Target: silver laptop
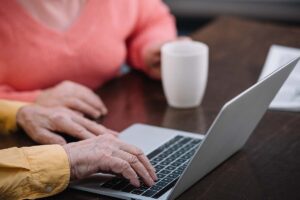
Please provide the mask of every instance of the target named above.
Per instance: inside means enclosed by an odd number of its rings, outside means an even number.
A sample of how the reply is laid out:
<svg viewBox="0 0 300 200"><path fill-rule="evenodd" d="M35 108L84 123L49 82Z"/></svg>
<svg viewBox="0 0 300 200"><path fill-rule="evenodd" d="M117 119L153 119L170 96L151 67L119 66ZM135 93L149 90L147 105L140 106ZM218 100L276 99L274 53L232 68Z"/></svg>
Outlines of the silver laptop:
<svg viewBox="0 0 300 200"><path fill-rule="evenodd" d="M146 153L157 172L158 180L153 187L148 187L143 184L139 188L135 188L125 179L103 174L96 174L84 180L71 184L72 188L123 199L174 199L212 170L240 149L241 149L266 111L270 103L297 63L300 58L296 58L289 63L274 72L262 80L258 82L225 104L209 129L206 135L201 135L192 133L140 124L132 125L120 134L121 139L140 148Z"/></svg>

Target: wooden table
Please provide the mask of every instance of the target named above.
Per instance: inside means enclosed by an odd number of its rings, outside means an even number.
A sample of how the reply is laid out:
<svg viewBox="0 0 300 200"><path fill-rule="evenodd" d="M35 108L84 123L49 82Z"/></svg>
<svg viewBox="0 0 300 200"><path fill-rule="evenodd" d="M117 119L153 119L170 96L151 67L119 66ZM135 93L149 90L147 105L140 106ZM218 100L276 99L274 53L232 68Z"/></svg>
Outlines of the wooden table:
<svg viewBox="0 0 300 200"><path fill-rule="evenodd" d="M143 123L201 133L205 132L209 127L224 103L257 81L259 75L265 60L270 45L275 44L285 45L300 48L300 27L287 27L232 18L220 18L192 35L194 39L207 43L210 48L210 64L208 85L204 100L201 106L195 109L181 110L173 109L167 106L160 82L154 81L137 72L133 72L109 82L99 92L111 113L100 122L108 127L120 131L134 123ZM256 199L279 199L300 199L300 113L268 111L242 150L236 154L181 195L179 199L185 200L200 199ZM94 200L110 198L79 191L68 189L60 194L47 199L79 199ZM34 143L21 133L6 137L0 136L0 148L15 146L31 145Z"/></svg>

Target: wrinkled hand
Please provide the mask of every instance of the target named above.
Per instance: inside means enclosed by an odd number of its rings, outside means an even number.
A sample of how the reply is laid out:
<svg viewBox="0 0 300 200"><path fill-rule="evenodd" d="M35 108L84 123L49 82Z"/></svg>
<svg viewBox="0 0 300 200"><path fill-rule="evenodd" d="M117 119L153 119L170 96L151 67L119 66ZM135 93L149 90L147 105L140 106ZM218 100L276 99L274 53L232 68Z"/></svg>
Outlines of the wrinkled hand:
<svg viewBox="0 0 300 200"><path fill-rule="evenodd" d="M101 125L89 120L78 114L66 108L60 107L61 108L55 107L51 108L43 107L36 105L28 105L30 106L25 106L20 109L17 114L17 121L18 125L22 127L29 137L38 143L43 144L66 144L65 139L56 132L58 132L66 134L75 137L79 139L85 139L94 137L98 135L105 134L111 134L117 136L117 133L113 131L108 129Z"/></svg>
<svg viewBox="0 0 300 200"><path fill-rule="evenodd" d="M144 52L144 61L147 67L147 72L151 78L157 79L161 79L161 47L167 42L162 42L164 43L156 43L148 47ZM192 40L188 37L179 37L175 40Z"/></svg>
<svg viewBox="0 0 300 200"><path fill-rule="evenodd" d="M89 116L95 118L97 118L103 115L107 114L107 109L100 98L90 89L82 85L69 81L65 81L52 88L43 91L38 97L36 101L37 104L50 107L55 106L64 106L73 110Z"/></svg>
<svg viewBox="0 0 300 200"><path fill-rule="evenodd" d="M124 143L119 139L108 134L104 135L101 135L95 138L67 144L63 146L69 158L71 170L71 179L80 179L88 176L94 173L103 172L118 174L129 180L132 185L139 187L140 185L138 178L139 175L148 186L152 186L157 179L155 172L155 170L141 150L134 146Z"/></svg>

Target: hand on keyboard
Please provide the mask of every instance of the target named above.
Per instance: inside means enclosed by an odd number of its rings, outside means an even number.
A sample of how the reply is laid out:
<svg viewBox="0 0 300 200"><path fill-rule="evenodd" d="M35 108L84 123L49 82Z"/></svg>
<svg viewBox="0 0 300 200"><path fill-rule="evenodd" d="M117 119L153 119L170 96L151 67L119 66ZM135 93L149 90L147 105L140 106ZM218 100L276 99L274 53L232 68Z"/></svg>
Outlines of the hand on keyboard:
<svg viewBox="0 0 300 200"><path fill-rule="evenodd" d="M150 153L148 156L152 165L155 167L158 178L154 186L150 187L144 184L137 188L131 184L127 180L120 178L114 178L108 181L100 187L108 189L116 190L128 193L145 196L147 197L158 198L174 186L178 179L185 169L189 161L194 154L201 141L202 140L198 139L180 136L176 136Z"/></svg>
<svg viewBox="0 0 300 200"><path fill-rule="evenodd" d="M106 134L82 141L67 144L63 146L66 151L69 158L71 170L71 179L80 179L97 172L112 172L116 174L121 174L125 178L129 180L132 185L139 187L140 185L139 176L148 186L152 186L157 179L154 168L148 159L141 150L134 146L125 143L110 134Z"/></svg>

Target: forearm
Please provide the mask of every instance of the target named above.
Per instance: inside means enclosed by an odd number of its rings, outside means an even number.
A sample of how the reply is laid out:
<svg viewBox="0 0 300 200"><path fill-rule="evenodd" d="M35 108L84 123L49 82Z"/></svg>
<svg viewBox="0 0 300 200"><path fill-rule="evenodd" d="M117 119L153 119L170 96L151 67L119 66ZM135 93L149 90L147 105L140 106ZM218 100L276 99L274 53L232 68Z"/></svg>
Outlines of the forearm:
<svg viewBox="0 0 300 200"><path fill-rule="evenodd" d="M66 153L62 147L58 145L43 145L45 146L40 146L17 148L12 148L0 150L0 199L34 199L53 195L58 193L65 189L69 183L70 169L68 159Z"/></svg>

